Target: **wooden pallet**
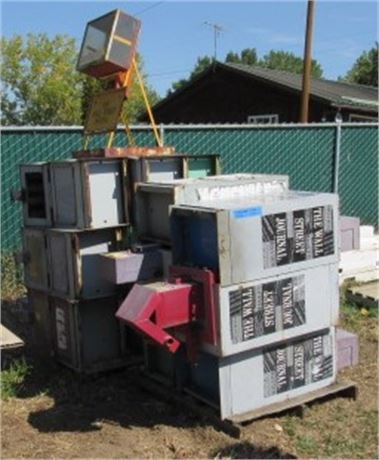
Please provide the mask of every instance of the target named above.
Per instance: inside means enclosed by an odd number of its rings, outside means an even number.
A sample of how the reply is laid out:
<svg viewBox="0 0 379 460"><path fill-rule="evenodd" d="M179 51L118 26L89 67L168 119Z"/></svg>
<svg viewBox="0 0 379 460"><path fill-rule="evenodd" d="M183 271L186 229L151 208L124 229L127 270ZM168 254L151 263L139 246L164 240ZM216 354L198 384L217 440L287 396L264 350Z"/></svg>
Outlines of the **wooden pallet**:
<svg viewBox="0 0 379 460"><path fill-rule="evenodd" d="M326 387L277 403L271 404L260 409L256 410L237 416L232 417L232 421L236 423L243 423L252 421L262 417L277 414L291 410L296 410L297 414L303 417L306 405L337 397L341 397L357 399L358 393L358 389L355 383L348 381L342 381L340 382L336 382Z"/></svg>
<svg viewBox="0 0 379 460"><path fill-rule="evenodd" d="M350 288L348 289L346 294L347 300L361 306L365 306L371 308L377 308L379 299L379 281L378 280L371 282Z"/></svg>
<svg viewBox="0 0 379 460"><path fill-rule="evenodd" d="M0 349L1 351L6 350L12 350L16 349L21 348L24 346L24 342L15 334L7 328L2 324L0 324Z"/></svg>
<svg viewBox="0 0 379 460"><path fill-rule="evenodd" d="M278 403L272 404L263 408L224 420L220 419L219 412L214 408L214 404L210 404L202 398L200 399L191 391L180 392L169 385L165 385L145 374L141 374L138 378L138 384L147 391L157 396L167 402L188 410L201 417L206 419L218 429L237 439L240 437L243 426L248 423L260 418L293 410L300 416L303 416L306 405L337 397L351 398L356 399L358 394L358 390L356 384L352 382L346 381L337 382L324 388Z"/></svg>
<svg viewBox="0 0 379 460"><path fill-rule="evenodd" d="M11 364L14 360L21 358L24 350L24 344L23 340L16 335L2 324L0 326L0 340L1 362L1 369L7 369Z"/></svg>

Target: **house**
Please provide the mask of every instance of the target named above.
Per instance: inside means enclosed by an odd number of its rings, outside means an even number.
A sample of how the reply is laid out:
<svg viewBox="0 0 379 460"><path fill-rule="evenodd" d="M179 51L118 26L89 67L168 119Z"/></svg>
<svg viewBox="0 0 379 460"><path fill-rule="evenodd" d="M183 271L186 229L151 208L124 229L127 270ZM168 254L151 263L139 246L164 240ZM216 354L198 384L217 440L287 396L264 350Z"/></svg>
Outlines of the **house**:
<svg viewBox="0 0 379 460"><path fill-rule="evenodd" d="M302 75L254 66L215 62L193 80L155 105L153 109L157 123L275 123L298 122L302 87ZM343 82L320 79L312 79L311 84L309 108L309 122L335 121L337 115L344 121L378 121L378 95L377 88ZM147 116L143 115L142 120L147 120Z"/></svg>

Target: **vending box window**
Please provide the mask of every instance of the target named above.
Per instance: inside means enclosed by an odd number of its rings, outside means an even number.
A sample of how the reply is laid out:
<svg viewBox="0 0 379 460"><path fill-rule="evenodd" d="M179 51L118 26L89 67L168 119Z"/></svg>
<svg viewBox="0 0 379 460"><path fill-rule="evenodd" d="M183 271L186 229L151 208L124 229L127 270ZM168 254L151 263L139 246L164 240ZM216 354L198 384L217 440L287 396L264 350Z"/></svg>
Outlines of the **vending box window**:
<svg viewBox="0 0 379 460"><path fill-rule="evenodd" d="M77 64L77 70L87 74L96 78L106 77L119 72L125 72L130 68L135 54L137 38L140 28L140 21L126 14L119 10L115 10L88 23L85 32Z"/></svg>

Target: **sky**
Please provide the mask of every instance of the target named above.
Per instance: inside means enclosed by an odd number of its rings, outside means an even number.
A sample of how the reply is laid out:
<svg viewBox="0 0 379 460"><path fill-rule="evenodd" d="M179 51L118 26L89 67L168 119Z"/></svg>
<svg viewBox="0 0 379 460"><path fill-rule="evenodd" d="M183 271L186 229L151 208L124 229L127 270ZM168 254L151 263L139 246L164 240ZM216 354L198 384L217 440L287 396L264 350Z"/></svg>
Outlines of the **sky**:
<svg viewBox="0 0 379 460"><path fill-rule="evenodd" d="M137 17L142 21L138 50L142 54L149 83L161 96L165 95L173 81L188 77L198 57L214 53L213 29L206 22L220 25L223 29L218 38L217 59L223 61L228 51L238 52L245 48L256 48L260 57L272 49L290 51L302 57L306 16L306 1L212 1L148 1L131 2L127 1L34 1L1 0L1 34L7 38L16 34L25 35L29 33L47 33L50 37L59 34L67 34L75 38L79 48L86 22L117 8ZM376 1L336 1L316 0L313 45L313 57L321 63L324 71L324 78L336 79L348 71L362 51L371 48L378 39L378 10Z"/></svg>

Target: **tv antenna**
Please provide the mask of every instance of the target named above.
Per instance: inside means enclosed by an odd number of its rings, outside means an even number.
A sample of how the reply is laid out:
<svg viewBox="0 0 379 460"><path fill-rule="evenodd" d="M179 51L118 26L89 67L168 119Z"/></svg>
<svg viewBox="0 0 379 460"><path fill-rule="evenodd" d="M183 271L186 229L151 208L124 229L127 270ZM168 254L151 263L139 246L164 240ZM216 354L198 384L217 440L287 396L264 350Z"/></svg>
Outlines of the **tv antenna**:
<svg viewBox="0 0 379 460"><path fill-rule="evenodd" d="M217 42L220 35L224 30L224 28L220 25L216 23L213 23L206 21L205 20L203 24L213 29L214 39L214 61L218 60L217 59Z"/></svg>

